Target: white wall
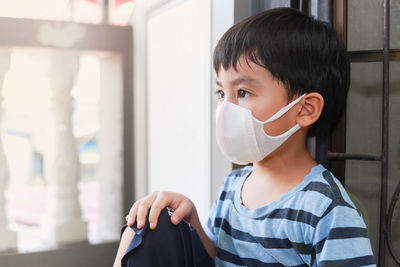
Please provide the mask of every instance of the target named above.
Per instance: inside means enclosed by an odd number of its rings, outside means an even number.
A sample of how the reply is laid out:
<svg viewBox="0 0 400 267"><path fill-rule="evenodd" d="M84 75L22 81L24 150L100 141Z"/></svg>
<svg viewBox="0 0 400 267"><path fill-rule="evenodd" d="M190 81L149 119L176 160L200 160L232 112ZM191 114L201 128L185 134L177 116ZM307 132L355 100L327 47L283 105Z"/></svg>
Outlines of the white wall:
<svg viewBox="0 0 400 267"><path fill-rule="evenodd" d="M209 208L210 172L209 152L210 148L209 98L210 34L210 1L200 0L187 0L185 1L172 1L153 12L148 21L148 136L148 174L149 191L160 190L174 191L184 194L194 201L201 218L205 218Z"/></svg>
<svg viewBox="0 0 400 267"><path fill-rule="evenodd" d="M231 164L223 158L216 146L214 135L215 83L215 76L212 66L212 52L219 38L233 23L233 0L137 0L132 23L134 31L134 48L135 156L135 173L136 199L154 190L167 190L184 194L193 200L196 206L203 224L206 220L213 200L224 177L230 170Z"/></svg>
<svg viewBox="0 0 400 267"><path fill-rule="evenodd" d="M211 164L212 168L211 179L211 202L215 201L221 184L222 184L224 177L229 173L232 168L232 164L224 157L218 147L215 136L215 112L217 104L217 99L215 93L217 89L216 82L216 75L212 65L210 67L211 75L210 87L212 92L211 109L212 116L210 121L212 130L211 135L212 140L211 147ZM214 0L212 3L212 49L211 53L212 53L219 40L222 36L234 23L234 0Z"/></svg>

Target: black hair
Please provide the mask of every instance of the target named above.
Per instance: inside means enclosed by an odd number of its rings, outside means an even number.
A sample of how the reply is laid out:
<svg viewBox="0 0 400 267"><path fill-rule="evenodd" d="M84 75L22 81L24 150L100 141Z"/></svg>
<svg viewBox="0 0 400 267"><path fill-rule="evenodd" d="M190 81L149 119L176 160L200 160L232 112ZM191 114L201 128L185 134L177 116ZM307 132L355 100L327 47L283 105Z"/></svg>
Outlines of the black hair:
<svg viewBox="0 0 400 267"><path fill-rule="evenodd" d="M278 8L265 11L245 19L231 27L221 38L214 51L214 68L217 74L221 65L225 70L232 66L235 70L241 56L267 69L273 76L285 85L288 95L288 101L305 93L314 92L320 93L324 99L324 106L320 118L309 128L308 136L328 135L334 128L344 108L350 83L350 65L349 58L344 45L336 32L330 24L313 18L295 9L289 8Z"/></svg>

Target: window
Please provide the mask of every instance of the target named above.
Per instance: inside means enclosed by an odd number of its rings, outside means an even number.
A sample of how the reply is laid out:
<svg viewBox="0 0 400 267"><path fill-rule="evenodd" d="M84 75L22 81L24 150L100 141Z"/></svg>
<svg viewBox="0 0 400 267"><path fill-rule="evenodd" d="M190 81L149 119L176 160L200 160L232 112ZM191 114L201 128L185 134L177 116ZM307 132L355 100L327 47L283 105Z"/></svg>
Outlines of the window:
<svg viewBox="0 0 400 267"><path fill-rule="evenodd" d="M2 170L9 169L9 175L3 172L0 196L7 192L5 200L0 203L2 237L0 259L0 265L25 266L28 262L32 266L42 266L43 261L50 265L61 266L59 261L63 259L65 264L86 266L89 261L98 262L97 266L110 266L115 255L120 227L123 222L122 212L128 210L133 200L133 168L132 53L132 30L130 26L72 23L65 16L55 23L49 16L32 19L33 15L4 13L5 9L0 8L2 13L0 19L1 45L0 58L0 87L3 98L2 127ZM68 236L58 229L57 215L64 216L61 212L82 220L75 221L75 238L68 230ZM18 237L18 251L12 250L4 251L6 245ZM4 232L8 225L4 219L7 205L9 213L7 217L11 220L10 231ZM44 229L53 231L48 235L56 238L45 239ZM110 219L99 219L98 214L102 214ZM45 2L37 1L35 8ZM46 228L45 224L56 226ZM99 229L104 229L99 236Z"/></svg>
<svg viewBox="0 0 400 267"><path fill-rule="evenodd" d="M14 1L0 0L0 17L21 18L42 19L56 21L72 21L82 23L92 23L96 24L103 23L108 23L116 25L128 25L135 1L127 0L38 0L34 1L28 0L16 0Z"/></svg>

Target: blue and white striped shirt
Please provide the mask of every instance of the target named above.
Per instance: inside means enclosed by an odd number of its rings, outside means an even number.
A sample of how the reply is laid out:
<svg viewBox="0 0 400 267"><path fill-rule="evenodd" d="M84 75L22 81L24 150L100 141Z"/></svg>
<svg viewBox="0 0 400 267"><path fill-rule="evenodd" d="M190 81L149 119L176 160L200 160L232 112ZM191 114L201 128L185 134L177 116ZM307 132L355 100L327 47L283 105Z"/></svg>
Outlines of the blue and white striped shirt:
<svg viewBox="0 0 400 267"><path fill-rule="evenodd" d="M265 206L251 210L242 205L241 198L241 189L244 182L253 169L250 165L234 171L226 177L210 215L205 231L217 248L216 266L375 266L369 238L365 224L360 214L339 181L327 170L321 165L316 165L298 186L275 201Z"/></svg>

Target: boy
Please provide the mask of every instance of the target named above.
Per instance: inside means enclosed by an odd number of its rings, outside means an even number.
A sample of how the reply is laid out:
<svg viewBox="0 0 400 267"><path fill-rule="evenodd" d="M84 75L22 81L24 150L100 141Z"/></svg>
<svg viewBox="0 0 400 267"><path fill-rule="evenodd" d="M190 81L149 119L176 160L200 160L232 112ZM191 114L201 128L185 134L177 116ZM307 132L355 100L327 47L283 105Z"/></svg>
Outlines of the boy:
<svg viewBox="0 0 400 267"><path fill-rule="evenodd" d="M138 228L143 227L147 214L151 229L155 229L160 211L168 206L176 210L170 218L175 225L183 219L195 228L206 250L217 266L375 266L366 227L360 214L340 183L329 171L314 161L305 145L307 136L326 135L333 129L343 109L349 85L349 61L345 48L331 26L290 8L280 8L261 13L243 20L228 30L220 40L214 52L214 66L217 76L219 103L217 110L217 140L221 150L230 161L240 164L254 164L234 171L226 177L204 230L200 224L194 203L184 196L169 192L155 192L135 202L127 218L129 227L136 222ZM121 247L132 238L133 233L128 226L121 240Z"/></svg>

